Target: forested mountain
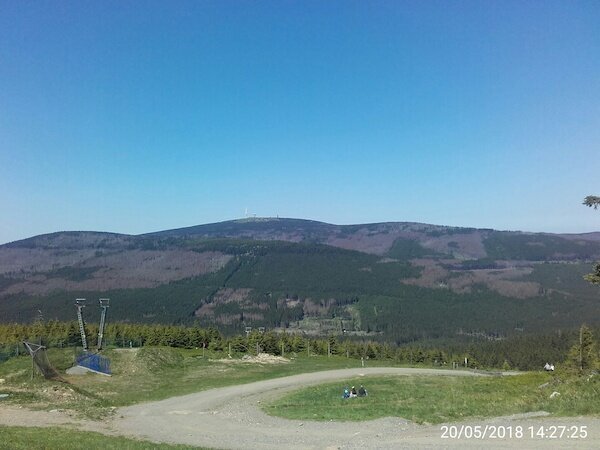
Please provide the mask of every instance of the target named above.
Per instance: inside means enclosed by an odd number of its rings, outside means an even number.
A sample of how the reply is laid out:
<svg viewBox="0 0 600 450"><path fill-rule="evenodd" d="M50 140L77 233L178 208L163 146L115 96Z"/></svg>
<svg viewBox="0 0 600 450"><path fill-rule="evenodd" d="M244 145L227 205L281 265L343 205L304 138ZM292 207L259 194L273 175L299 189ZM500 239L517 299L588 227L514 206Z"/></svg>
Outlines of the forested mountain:
<svg viewBox="0 0 600 450"><path fill-rule="evenodd" d="M75 298L111 297L111 320L215 325L226 331L239 331L248 326L296 330L313 334L338 334L368 336L400 342L465 335L493 339L517 333L578 326L583 322L600 324L600 288L589 285L581 278L600 257L600 234L569 235L511 232L410 223L385 223L342 226L298 219L252 218L134 236L113 233L64 232L38 236L0 246L0 322L30 322L41 312L48 319L73 319ZM93 320L99 309L91 306L85 313Z"/></svg>

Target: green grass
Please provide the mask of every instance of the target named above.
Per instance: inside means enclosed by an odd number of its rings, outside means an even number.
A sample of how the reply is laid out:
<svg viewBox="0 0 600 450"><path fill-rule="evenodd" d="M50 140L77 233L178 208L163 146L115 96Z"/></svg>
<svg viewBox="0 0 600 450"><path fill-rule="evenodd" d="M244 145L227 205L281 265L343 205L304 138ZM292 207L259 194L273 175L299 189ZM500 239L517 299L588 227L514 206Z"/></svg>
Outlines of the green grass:
<svg viewBox="0 0 600 450"><path fill-rule="evenodd" d="M186 394L214 388L248 383L261 380L286 376L307 372L356 367L360 367L360 360L336 356L330 358L323 356L297 356L288 363L282 364L265 365L239 362L229 363L221 361L228 357L222 353L207 353L203 359L201 351L166 348L147 348L140 350L133 363L120 360L114 355L113 361L117 367L112 378L102 386L97 383L96 376L83 377L77 381L78 385L99 395L110 390L108 398L110 405L119 406L137 403L141 401L158 400L173 396ZM369 365L390 365L389 361L374 361ZM165 354L170 355L169 363L165 363ZM133 378L129 375L138 375Z"/></svg>
<svg viewBox="0 0 600 450"><path fill-rule="evenodd" d="M596 376L588 381L584 378L569 378L566 382L545 373L528 373L519 376L470 378L464 377L398 376L356 378L302 389L291 393L264 406L266 413L292 419L359 421L391 416L400 417L420 423L434 423L449 422L470 418L490 417L543 410L563 416L600 414L600 377ZM358 386L364 384L369 393L369 397L348 399L341 398L344 386ZM554 390L562 394L553 400L549 398Z"/></svg>
<svg viewBox="0 0 600 450"><path fill-rule="evenodd" d="M154 449L159 450L192 449L196 447L177 445L160 444L121 437L113 437L94 432L87 432L75 431L57 427L41 428L19 427L10 427L0 426L0 449L21 450L53 449L70 450L89 448L94 448L128 450L145 450Z"/></svg>
<svg viewBox="0 0 600 450"><path fill-rule="evenodd" d="M296 391L265 406L268 413L290 418L324 420L362 420L388 416L397 416L418 422L436 423L474 417L486 417L523 412L545 410L557 415L600 415L600 375L587 378L564 374L528 373L512 377L483 377L479 378L410 376L394 377L370 377L345 380ZM236 362L230 363L220 360L226 356L219 352L207 352L202 358L202 351L155 347L131 350L110 350L105 353L112 361L113 377L91 374L68 378L70 385L46 380L38 376L31 381L30 357L13 358L0 364L0 378L5 380L0 386L0 392L12 394L8 398L0 400L1 404L16 404L35 409L63 409L75 411L89 418L98 419L110 414L114 407L161 399L210 389L314 371L358 367L361 361L338 356L328 357L296 356L287 364L266 365ZM70 367L73 349L51 349L50 360L61 369ZM343 387L362 384L369 390L369 397L343 400L341 394ZM390 366L392 362L369 360L368 366ZM553 391L562 393L556 399L549 398Z"/></svg>
<svg viewBox="0 0 600 450"><path fill-rule="evenodd" d="M93 374L78 376L64 376L72 384L67 386L59 382L45 380L38 375L31 381L31 359L27 356L13 358L0 364L0 377L6 380L0 387L0 392L12 394L2 403L24 405L31 408L46 409L60 408L77 411L87 417L96 419L110 413L112 407L124 406L145 401L159 400L209 389L314 371L358 367L361 361L338 356L295 356L289 363L265 365L239 362L239 356L237 362L229 363L221 361L228 356L220 352L208 352L202 358L202 350L190 350L161 347L147 347L133 350L110 350L104 353L111 359L112 377ZM51 362L61 371L72 365L73 349L51 349L49 356ZM369 361L369 365L391 365L391 361Z"/></svg>

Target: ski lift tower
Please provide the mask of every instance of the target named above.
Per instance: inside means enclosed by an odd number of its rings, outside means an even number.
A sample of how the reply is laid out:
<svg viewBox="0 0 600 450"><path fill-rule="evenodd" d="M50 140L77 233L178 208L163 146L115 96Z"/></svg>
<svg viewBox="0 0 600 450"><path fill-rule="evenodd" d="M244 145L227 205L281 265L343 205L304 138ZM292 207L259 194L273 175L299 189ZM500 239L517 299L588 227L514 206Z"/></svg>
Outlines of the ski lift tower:
<svg viewBox="0 0 600 450"><path fill-rule="evenodd" d="M87 342L84 325L82 314L82 309L85 305L86 299L82 298L76 299L77 315L79 326L82 342L84 352L88 352Z"/></svg>
<svg viewBox="0 0 600 450"><path fill-rule="evenodd" d="M100 306L102 309L99 329L98 336L98 350L99 352L102 348L103 334L104 332L106 315L109 304L110 299L106 298L99 299Z"/></svg>

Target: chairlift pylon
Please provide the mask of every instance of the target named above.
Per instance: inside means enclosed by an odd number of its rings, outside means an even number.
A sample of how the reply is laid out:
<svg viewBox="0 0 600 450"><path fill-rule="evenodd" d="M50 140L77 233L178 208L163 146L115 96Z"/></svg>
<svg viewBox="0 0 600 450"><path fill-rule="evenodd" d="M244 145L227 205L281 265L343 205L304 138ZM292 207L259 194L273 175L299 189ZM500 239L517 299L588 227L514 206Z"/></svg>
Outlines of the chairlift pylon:
<svg viewBox="0 0 600 450"><path fill-rule="evenodd" d="M110 299L106 298L102 298L98 300L102 310L101 314L99 330L98 335L98 350L99 352L102 348L103 336L105 325L106 314Z"/></svg>
<svg viewBox="0 0 600 450"><path fill-rule="evenodd" d="M82 314L82 309L85 305L86 299L84 298L77 298L76 301L77 315L79 326L82 342L84 352L88 352L87 342L84 325Z"/></svg>
<svg viewBox="0 0 600 450"><path fill-rule="evenodd" d="M87 338L84 324L82 310L86 305L86 298L77 298L76 301L77 315L83 348L84 352L88 352ZM106 298L101 298L99 301L100 308L102 309L101 313L99 329L98 334L98 340L97 351L100 351L102 349L104 329L105 328L107 309L109 306L110 299Z"/></svg>

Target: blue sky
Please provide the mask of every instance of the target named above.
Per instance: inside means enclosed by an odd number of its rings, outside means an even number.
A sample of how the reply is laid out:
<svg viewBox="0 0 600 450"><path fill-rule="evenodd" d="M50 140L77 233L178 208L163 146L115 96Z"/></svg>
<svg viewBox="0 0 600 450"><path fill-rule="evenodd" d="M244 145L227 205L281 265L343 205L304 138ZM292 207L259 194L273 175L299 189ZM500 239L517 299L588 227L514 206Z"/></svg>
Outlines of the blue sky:
<svg viewBox="0 0 600 450"><path fill-rule="evenodd" d="M600 2L502 1L447 2L309 1L18 2L0 1L0 243L60 230L90 230L140 233L243 217L246 208L256 215L305 218L341 224L386 221L406 221L530 231L577 232L600 230L600 213L581 206L582 197L600 192Z"/></svg>

